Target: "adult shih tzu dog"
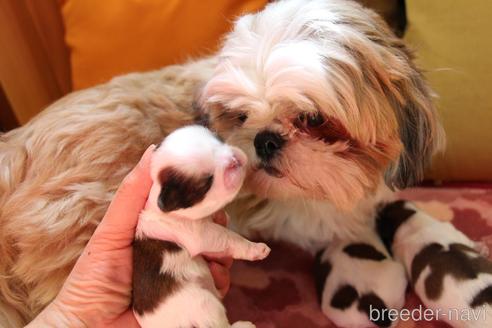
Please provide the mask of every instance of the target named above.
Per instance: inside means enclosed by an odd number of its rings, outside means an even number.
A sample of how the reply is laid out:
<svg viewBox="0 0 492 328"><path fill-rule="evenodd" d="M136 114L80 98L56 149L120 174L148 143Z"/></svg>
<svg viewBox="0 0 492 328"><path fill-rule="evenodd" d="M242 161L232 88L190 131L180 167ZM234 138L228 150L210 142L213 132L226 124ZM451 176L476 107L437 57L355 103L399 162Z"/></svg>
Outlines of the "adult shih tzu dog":
<svg viewBox="0 0 492 328"><path fill-rule="evenodd" d="M473 243L453 228L426 230L426 243L403 243L411 248L406 252L393 243L406 239L403 231L425 229L426 225L417 220L422 214L410 204L393 202L393 191L419 182L431 156L444 145L444 137L432 100L432 92L413 62L413 55L376 14L352 1L340 0L286 0L272 3L261 12L239 18L218 54L214 57L148 73L122 76L100 86L72 94L55 103L25 126L0 136L0 259L0 326L18 326L29 320L55 296L75 261L103 215L118 185L150 143L156 143L176 128L199 121L204 122L228 143L241 148L248 156L248 174L243 190L228 210L237 229L247 236L288 240L313 251L319 250L317 278L323 312L338 325L344 327L390 326L395 323L385 318L371 319L369 309L401 309L408 276L423 301L430 307L469 307L492 304L490 272L474 265ZM441 268L438 277L432 276L433 261L439 252L446 253L452 262L459 258L469 258L467 275ZM425 284L430 278L442 287L438 292ZM428 244L439 244L429 258ZM462 327L464 322L454 321L453 326Z"/></svg>

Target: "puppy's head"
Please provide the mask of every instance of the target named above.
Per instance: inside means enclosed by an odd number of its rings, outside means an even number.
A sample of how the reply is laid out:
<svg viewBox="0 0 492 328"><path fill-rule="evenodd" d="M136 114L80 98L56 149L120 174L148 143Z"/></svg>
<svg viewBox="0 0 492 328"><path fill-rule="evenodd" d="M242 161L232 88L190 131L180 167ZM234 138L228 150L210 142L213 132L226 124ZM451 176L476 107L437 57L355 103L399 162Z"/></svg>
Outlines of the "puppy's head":
<svg viewBox="0 0 492 328"><path fill-rule="evenodd" d="M229 146L223 143L209 130L200 126L189 126L177 130L168 136L156 150L153 156L151 164L151 176L154 182L156 192L150 194L155 198L148 201L154 202L161 211L168 213L175 213L181 216L192 219L199 219L208 216L223 207L233 199L241 187L245 175L246 155L237 148Z"/></svg>
<svg viewBox="0 0 492 328"><path fill-rule="evenodd" d="M424 169L431 156L443 143L443 136L431 98L431 92L420 73L414 65L412 55L376 14L352 1L338 0L286 0L273 3L257 14L244 16L237 21L233 31L229 34L219 55L219 63L215 73L205 86L200 99L200 106L209 114L211 127L229 143L237 145L245 151L250 159L249 176L244 187L261 196L271 198L304 198L329 200L340 208L348 209L384 183L393 188L402 188L413 184L422 178Z"/></svg>

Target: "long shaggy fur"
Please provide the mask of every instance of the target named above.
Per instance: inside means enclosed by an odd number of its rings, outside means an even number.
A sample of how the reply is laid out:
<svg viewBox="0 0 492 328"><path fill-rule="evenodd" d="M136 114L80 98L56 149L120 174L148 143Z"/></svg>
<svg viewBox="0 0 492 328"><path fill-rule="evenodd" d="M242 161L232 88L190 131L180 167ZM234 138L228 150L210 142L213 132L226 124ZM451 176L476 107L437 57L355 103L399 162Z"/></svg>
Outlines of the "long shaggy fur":
<svg viewBox="0 0 492 328"><path fill-rule="evenodd" d="M230 207L240 228L247 233L258 233L267 238L280 236L298 243L314 246L316 242L325 243L334 235L344 238L351 236L347 232L359 231L371 224L375 204L391 197L388 189L403 188L421 180L425 168L433 154L444 146L444 135L432 101L432 92L413 62L413 55L376 14L352 1L306 1L295 0L274 3L258 14L242 16L236 23L234 29L226 38L215 73L205 86L201 98L202 108L210 113L212 127L231 143L245 150L252 163L252 173L243 194L245 201ZM286 141L281 153L269 163L278 172L275 177L256 167L264 165L255 153L253 138L262 130L276 131ZM325 121L320 127L310 128L297 118L302 115L321 115ZM239 115L247 115L247 120L238 127L229 122ZM320 228L313 234L302 234L311 225ZM318 209L333 206L328 212ZM337 217L346 218L339 224ZM365 217L357 221L351 217Z"/></svg>
<svg viewBox="0 0 492 328"><path fill-rule="evenodd" d="M337 0L287 0L270 4L263 12L240 18L215 58L143 74L133 74L117 78L107 84L72 94L57 102L25 126L0 137L0 326L20 326L37 314L56 294L84 246L102 217L118 185L150 143L156 143L174 129L196 121L198 112L210 120L210 126L229 143L239 147L248 155L250 166L246 185L239 198L229 209L236 226L245 233L290 240L312 250L334 239L359 235L373 226L377 204L392 197L389 189L405 187L421 179L425 165L444 140L431 99L432 93L412 61L413 56L377 15L351 1ZM278 155L267 163L258 158L253 139L262 131L273 131L286 142ZM306 123L306 117L322 117L322 124L313 127Z"/></svg>
<svg viewBox="0 0 492 328"><path fill-rule="evenodd" d="M157 72L126 75L101 86L72 94L55 103L23 127L0 136L0 303L0 327L16 327L26 323L54 298L79 255L105 212L113 194L124 177L138 161L143 152L149 144L158 143L164 136L178 127L195 122L195 114L191 105L197 88L212 72L213 60L206 60L179 67L170 67Z"/></svg>

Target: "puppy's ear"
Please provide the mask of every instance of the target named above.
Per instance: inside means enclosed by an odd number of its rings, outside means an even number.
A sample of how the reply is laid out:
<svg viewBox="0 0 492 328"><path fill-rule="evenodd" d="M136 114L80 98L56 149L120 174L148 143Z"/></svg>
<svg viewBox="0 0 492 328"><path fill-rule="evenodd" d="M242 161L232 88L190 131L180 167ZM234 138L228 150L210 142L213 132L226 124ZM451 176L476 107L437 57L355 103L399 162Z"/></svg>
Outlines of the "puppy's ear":
<svg viewBox="0 0 492 328"><path fill-rule="evenodd" d="M159 173L159 180L161 184L161 190L157 200L159 208L164 212L169 212L185 208L189 208L202 201L211 187L213 182L213 175L205 175L198 177L191 177L184 174L173 168L166 168Z"/></svg>
<svg viewBox="0 0 492 328"><path fill-rule="evenodd" d="M386 184L392 188L396 187L400 189L414 185L423 180L426 167L429 165L432 157L436 152L444 149L445 141L444 131L439 121L437 112L432 101L433 96L432 91L428 86L421 73L411 62L413 56L405 48L406 58L409 62L410 71L405 73L406 77L394 83L395 90L400 91L398 96L390 96L395 111L398 124L399 135L403 148L400 156L396 163L387 171L385 176Z"/></svg>

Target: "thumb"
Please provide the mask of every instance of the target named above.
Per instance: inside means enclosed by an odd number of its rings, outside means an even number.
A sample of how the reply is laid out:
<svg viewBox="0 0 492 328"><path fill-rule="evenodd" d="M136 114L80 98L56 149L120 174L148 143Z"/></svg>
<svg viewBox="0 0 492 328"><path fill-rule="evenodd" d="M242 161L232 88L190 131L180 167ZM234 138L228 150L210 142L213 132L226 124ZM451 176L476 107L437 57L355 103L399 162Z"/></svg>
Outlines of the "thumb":
<svg viewBox="0 0 492 328"><path fill-rule="evenodd" d="M129 174L125 178L118 189L100 225L101 228L108 227L117 231L126 231L135 229L140 211L144 208L152 183L150 175L150 165L151 159L155 146L151 145L145 152L139 162Z"/></svg>

